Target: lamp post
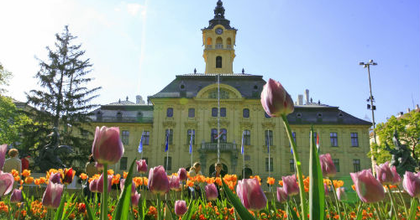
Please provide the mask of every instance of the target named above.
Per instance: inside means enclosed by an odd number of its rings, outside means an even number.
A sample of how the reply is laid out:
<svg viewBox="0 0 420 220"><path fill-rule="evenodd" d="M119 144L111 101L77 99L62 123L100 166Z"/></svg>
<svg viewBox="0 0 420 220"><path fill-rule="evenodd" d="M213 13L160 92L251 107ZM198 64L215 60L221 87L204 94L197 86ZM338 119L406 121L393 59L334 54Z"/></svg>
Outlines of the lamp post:
<svg viewBox="0 0 420 220"><path fill-rule="evenodd" d="M363 67L368 69L368 73L369 85L370 95L368 99L367 98L367 102L370 102L370 104L367 104L367 109L371 109L372 113L373 133L373 142L376 146L376 136L375 127L376 127L374 115L374 110L376 110L376 106L372 103L374 103L374 98L372 94L371 78L370 73L370 67L371 65L374 66L378 64L372 61L374 60L368 60L370 61L366 63L362 62L359 62L359 65L363 66ZM372 144L370 147L371 153L371 155L372 171L375 176L375 165L376 163L374 158Z"/></svg>

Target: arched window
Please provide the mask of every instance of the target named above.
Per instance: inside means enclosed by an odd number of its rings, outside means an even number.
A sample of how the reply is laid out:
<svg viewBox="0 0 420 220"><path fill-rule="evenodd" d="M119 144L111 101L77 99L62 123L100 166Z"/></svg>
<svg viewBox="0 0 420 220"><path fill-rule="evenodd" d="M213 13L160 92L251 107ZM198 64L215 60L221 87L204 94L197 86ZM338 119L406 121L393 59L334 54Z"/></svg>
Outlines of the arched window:
<svg viewBox="0 0 420 220"><path fill-rule="evenodd" d="M222 68L222 57L221 56L217 56L216 59L216 68Z"/></svg>
<svg viewBox="0 0 420 220"><path fill-rule="evenodd" d="M205 44L209 45L212 45L212 38L208 37L207 39L207 43Z"/></svg>
<svg viewBox="0 0 420 220"><path fill-rule="evenodd" d="M221 37L218 37L216 40L216 47L214 48L219 49L223 49L223 41Z"/></svg>
<svg viewBox="0 0 420 220"><path fill-rule="evenodd" d="M232 45L231 38L228 38L227 41L227 48L230 48L228 49L232 48Z"/></svg>

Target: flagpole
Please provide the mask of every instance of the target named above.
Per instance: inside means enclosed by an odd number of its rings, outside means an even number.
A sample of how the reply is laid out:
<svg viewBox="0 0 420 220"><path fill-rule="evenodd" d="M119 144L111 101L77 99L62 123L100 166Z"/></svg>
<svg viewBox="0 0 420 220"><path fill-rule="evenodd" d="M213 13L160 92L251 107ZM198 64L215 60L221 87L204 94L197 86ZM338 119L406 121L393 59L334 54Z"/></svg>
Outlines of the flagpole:
<svg viewBox="0 0 420 220"><path fill-rule="evenodd" d="M218 129L218 136L220 133L220 74L218 74L218 113L217 117ZM217 140L217 162L220 162L220 136Z"/></svg>
<svg viewBox="0 0 420 220"><path fill-rule="evenodd" d="M270 130L268 130L267 134L267 138L268 142L267 140L268 154L268 163L269 177L271 177L271 165L270 150ZM269 191L271 192L271 184L269 187Z"/></svg>
<svg viewBox="0 0 420 220"><path fill-rule="evenodd" d="M165 146L166 150L166 171L168 170L168 166L169 154L169 139L170 131L168 128L166 136L166 145L168 146Z"/></svg>
<svg viewBox="0 0 420 220"><path fill-rule="evenodd" d="M241 144L242 142L241 151L243 158L243 174L242 179L245 179L245 161L244 146L244 132L246 131L243 131L242 137L242 141Z"/></svg>
<svg viewBox="0 0 420 220"><path fill-rule="evenodd" d="M142 131L141 140L140 140L142 144L142 149L141 156L141 160L143 157L143 153L144 149L143 151L143 145L142 141L144 133L144 128Z"/></svg>

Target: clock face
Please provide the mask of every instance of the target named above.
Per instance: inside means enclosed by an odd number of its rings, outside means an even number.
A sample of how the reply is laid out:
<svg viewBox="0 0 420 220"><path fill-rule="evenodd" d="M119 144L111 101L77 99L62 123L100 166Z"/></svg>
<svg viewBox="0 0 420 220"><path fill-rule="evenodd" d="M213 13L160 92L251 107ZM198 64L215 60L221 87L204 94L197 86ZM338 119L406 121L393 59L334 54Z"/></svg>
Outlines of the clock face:
<svg viewBox="0 0 420 220"><path fill-rule="evenodd" d="M218 28L214 31L217 32L215 33L219 35L223 33L223 29L222 28Z"/></svg>

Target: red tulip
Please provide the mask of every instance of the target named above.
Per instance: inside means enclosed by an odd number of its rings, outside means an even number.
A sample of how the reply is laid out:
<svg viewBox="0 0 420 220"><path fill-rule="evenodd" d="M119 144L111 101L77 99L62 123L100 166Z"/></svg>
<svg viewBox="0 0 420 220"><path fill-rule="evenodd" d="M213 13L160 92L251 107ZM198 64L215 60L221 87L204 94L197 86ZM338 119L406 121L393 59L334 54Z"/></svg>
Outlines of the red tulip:
<svg viewBox="0 0 420 220"><path fill-rule="evenodd" d="M187 210L186 202L183 200L177 200L175 203L175 213L177 216L181 216L185 214Z"/></svg>
<svg viewBox="0 0 420 220"><path fill-rule="evenodd" d="M11 203L17 203L22 201L23 200L22 191L23 190L18 189L14 189L11 195L10 200Z"/></svg>
<svg viewBox="0 0 420 220"><path fill-rule="evenodd" d="M137 162L136 160L137 167L137 171L140 173L146 173L148 168L146 161L147 160L138 160Z"/></svg>
<svg viewBox="0 0 420 220"><path fill-rule="evenodd" d="M97 191L101 193L103 193L104 178L102 173L99 179L98 178L97 187ZM108 192L111 191L111 184L113 175L107 175L108 182L107 183Z"/></svg>
<svg viewBox="0 0 420 220"><path fill-rule="evenodd" d="M187 172L185 168L180 168L178 172L178 174L180 181L186 181L188 177L187 174Z"/></svg>
<svg viewBox="0 0 420 220"><path fill-rule="evenodd" d="M370 203L377 202L378 202L384 199L385 195L384 189L382 185L372 174L370 169L366 169L356 173L350 173L352 179L355 185L355 188L358 195L362 202Z"/></svg>
<svg viewBox="0 0 420 220"><path fill-rule="evenodd" d="M323 173L324 178L325 177L331 177L335 176L336 172L337 172L334 164L332 160L331 155L327 153L319 156L321 168Z"/></svg>
<svg viewBox="0 0 420 220"><path fill-rule="evenodd" d="M379 182L383 185L391 185L398 184L401 179L399 175L396 171L396 169L394 165L392 168L389 166L389 162L386 162L378 166L376 164L375 166L377 174L377 178ZM393 182L396 181L398 182Z"/></svg>
<svg viewBox="0 0 420 220"><path fill-rule="evenodd" d="M176 190L180 188L180 181L178 176L174 175L173 174L170 178L169 176L169 188L172 190Z"/></svg>
<svg viewBox="0 0 420 220"><path fill-rule="evenodd" d="M284 190L285 189L281 187L277 187L277 201L281 203L286 202L288 197L288 196Z"/></svg>
<svg viewBox="0 0 420 220"><path fill-rule="evenodd" d="M163 195L169 192L169 181L165 170L163 166L158 166L153 168L149 170L148 186L149 190L154 194Z"/></svg>
<svg viewBox="0 0 420 220"><path fill-rule="evenodd" d="M5 156L7 152L8 148L7 144L2 144L4 145L0 145L0 170L3 170L3 166L5 161Z"/></svg>
<svg viewBox="0 0 420 220"><path fill-rule="evenodd" d="M286 115L292 113L294 110L294 105L292 100L290 96L280 83L271 79L264 85L263 90L261 94L261 102L262 106L267 114L272 117L278 117L282 115L282 114Z"/></svg>
<svg viewBox="0 0 420 220"><path fill-rule="evenodd" d="M78 213L84 214L86 210L86 204L84 203L79 203L78 208Z"/></svg>
<svg viewBox="0 0 420 220"><path fill-rule="evenodd" d="M104 126L100 128L96 127L95 135L92 147L92 153L94 158L98 163L103 164L114 164L118 162L124 153L124 148L122 143L120 139L120 133L119 128L115 127L108 128Z"/></svg>
<svg viewBox="0 0 420 220"><path fill-rule="evenodd" d="M347 196L345 190L345 188L343 187L339 187L335 189L337 190L336 191L337 197L339 201L343 201L347 200Z"/></svg>
<svg viewBox="0 0 420 220"><path fill-rule="evenodd" d="M65 168L63 174L61 176L63 185L64 184L71 184L73 180L76 173L72 168L69 169Z"/></svg>
<svg viewBox="0 0 420 220"><path fill-rule="evenodd" d="M411 197L415 197L420 198L420 173L414 173L407 171L406 170L403 181L403 186L405 190Z"/></svg>
<svg viewBox="0 0 420 220"><path fill-rule="evenodd" d="M282 178L283 182L283 186L284 190L288 196L290 196L297 195L299 192L299 187L296 179L296 175L291 175L289 176L283 176Z"/></svg>
<svg viewBox="0 0 420 220"><path fill-rule="evenodd" d="M64 188L62 184L58 183L53 183L51 180L48 184L46 189L43 195L42 203L43 205L44 206L48 208L54 208L54 209L59 207Z"/></svg>
<svg viewBox="0 0 420 220"><path fill-rule="evenodd" d="M259 184L259 181L256 179L242 179L244 180L239 180L237 185L236 192L242 203L246 208L251 210L253 211L257 211L262 209L265 208L267 203L267 199Z"/></svg>
<svg viewBox="0 0 420 220"><path fill-rule="evenodd" d="M13 189L14 179L13 175L9 173L5 173L0 170L0 198L5 195L9 194L12 190Z"/></svg>
<svg viewBox="0 0 420 220"><path fill-rule="evenodd" d="M205 187L206 196L207 200L212 201L216 200L218 197L218 191L215 184L207 184Z"/></svg>

